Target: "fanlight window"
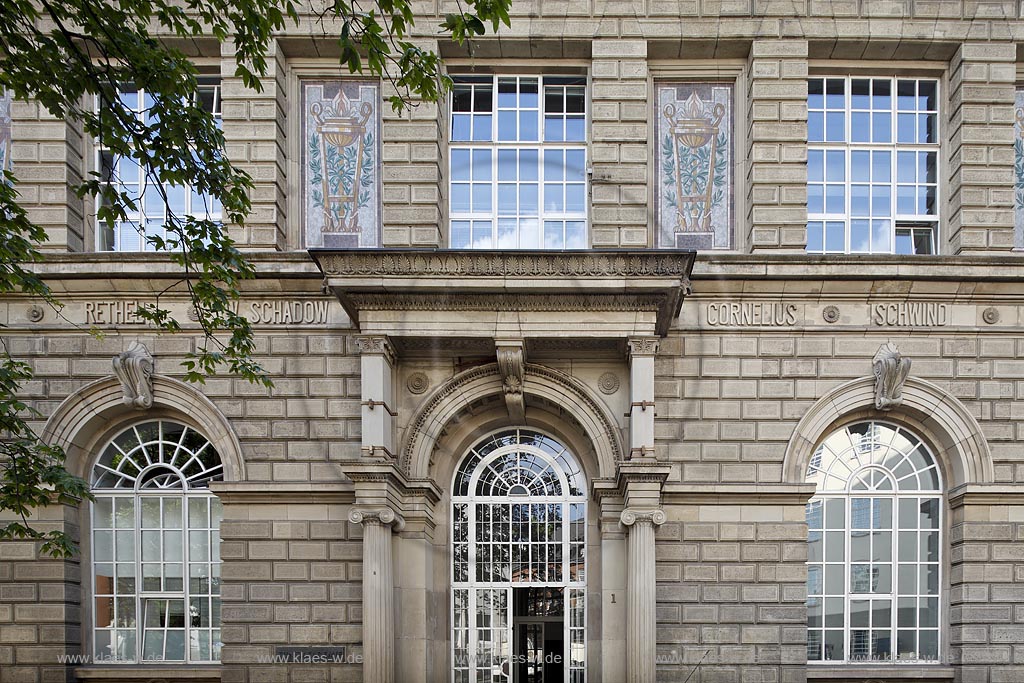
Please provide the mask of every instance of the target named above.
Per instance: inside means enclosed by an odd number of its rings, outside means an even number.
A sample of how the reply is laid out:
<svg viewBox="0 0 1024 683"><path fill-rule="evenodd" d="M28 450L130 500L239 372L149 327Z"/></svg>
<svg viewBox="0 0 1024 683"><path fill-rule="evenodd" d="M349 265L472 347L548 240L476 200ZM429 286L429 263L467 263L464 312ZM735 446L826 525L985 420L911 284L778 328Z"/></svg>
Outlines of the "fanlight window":
<svg viewBox="0 0 1024 683"><path fill-rule="evenodd" d="M808 661L825 663L878 662L939 662L942 525L941 475L930 451L918 437L902 428L879 422L860 422L835 431L815 451L808 466L807 481L817 484L817 493L807 506L808 542Z"/></svg>
<svg viewBox="0 0 1024 683"><path fill-rule="evenodd" d="M209 482L222 479L223 468L218 454L207 438L189 427L170 421L152 421L131 426L107 444L92 471L92 491L96 499L92 506L93 656L96 661L125 662L208 662L220 659L220 541L221 503L208 489Z"/></svg>
<svg viewBox="0 0 1024 683"><path fill-rule="evenodd" d="M550 496L583 496L582 475L578 466L565 448L551 438L539 433L527 430L515 430L497 434L477 445L464 460L456 476L454 495L461 496L472 495L502 497L511 495ZM476 467L496 450L518 444L529 448L514 451L505 457L489 461L480 473L474 491L470 492L470 479ZM530 448L538 449L554 462L549 462L538 453L530 453Z"/></svg>
<svg viewBox="0 0 1024 683"><path fill-rule="evenodd" d="M189 427L168 421L143 423L129 428L116 437L104 450L93 471L92 487L105 489L206 489L209 482L222 478L223 469L219 456L205 437Z"/></svg>

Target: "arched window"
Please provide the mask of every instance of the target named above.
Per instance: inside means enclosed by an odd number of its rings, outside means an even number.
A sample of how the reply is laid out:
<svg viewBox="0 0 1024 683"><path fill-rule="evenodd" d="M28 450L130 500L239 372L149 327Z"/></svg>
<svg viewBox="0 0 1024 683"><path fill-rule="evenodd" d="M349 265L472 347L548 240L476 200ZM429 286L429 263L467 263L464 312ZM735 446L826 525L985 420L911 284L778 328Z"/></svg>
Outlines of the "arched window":
<svg viewBox="0 0 1024 683"><path fill-rule="evenodd" d="M808 544L808 658L809 662L935 662L939 661L942 524L942 478L933 456L919 437L901 427L875 421L854 423L830 434L811 456L806 481L815 483L818 491L807 506Z"/></svg>
<svg viewBox="0 0 1024 683"><path fill-rule="evenodd" d="M470 450L455 475L452 503L452 605L453 683L485 680L504 683L515 680L557 680L585 683L585 603L586 487L582 472L570 452L550 437L528 429L512 429L488 436Z"/></svg>
<svg viewBox="0 0 1024 683"><path fill-rule="evenodd" d="M103 450L92 471L92 503L93 654L96 661L139 662L211 662L220 658L220 542L221 502L208 491L209 482L222 479L221 459L207 438L187 426L169 421L153 421L133 425L116 436Z"/></svg>

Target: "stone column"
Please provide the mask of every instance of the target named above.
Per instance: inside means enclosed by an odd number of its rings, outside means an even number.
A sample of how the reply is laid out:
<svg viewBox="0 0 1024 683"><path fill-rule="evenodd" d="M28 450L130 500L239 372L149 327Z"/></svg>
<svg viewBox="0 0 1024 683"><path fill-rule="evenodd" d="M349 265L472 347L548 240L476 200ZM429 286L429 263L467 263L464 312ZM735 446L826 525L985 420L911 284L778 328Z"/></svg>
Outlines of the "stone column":
<svg viewBox="0 0 1024 683"><path fill-rule="evenodd" d="M389 508L373 509L353 509L349 514L349 521L354 524L361 524L363 529L363 569L362 578L363 638L363 665L362 680L366 683L393 683L395 679L394 640L395 626L393 566L392 559L392 525L401 528L401 519Z"/></svg>
<svg viewBox="0 0 1024 683"><path fill-rule="evenodd" d="M662 510L634 510L628 508L621 513L620 521L628 528L627 551L627 633L626 638L628 683L654 683L656 676L656 576L655 553L655 526L665 522L666 516Z"/></svg>
<svg viewBox="0 0 1024 683"><path fill-rule="evenodd" d="M361 355L361 398L362 456L367 457L394 457L393 441L393 372L395 360L394 349L388 338L383 336L362 336L356 338L356 343Z"/></svg>
<svg viewBox="0 0 1024 683"><path fill-rule="evenodd" d="M637 337L628 340L628 347L630 367L630 448L629 459L654 458L654 419L655 415L654 404L654 358L659 346L659 340L655 337Z"/></svg>

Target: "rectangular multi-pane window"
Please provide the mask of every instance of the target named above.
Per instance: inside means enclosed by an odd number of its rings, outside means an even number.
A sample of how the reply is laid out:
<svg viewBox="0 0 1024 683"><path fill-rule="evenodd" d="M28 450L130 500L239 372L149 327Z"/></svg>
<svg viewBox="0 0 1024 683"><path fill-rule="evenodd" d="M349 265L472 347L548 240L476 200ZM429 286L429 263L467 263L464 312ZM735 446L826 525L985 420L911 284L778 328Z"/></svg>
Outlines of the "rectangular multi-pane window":
<svg viewBox="0 0 1024 683"><path fill-rule="evenodd" d="M98 151L98 169L103 181L133 199L136 204L135 211L127 211L127 220L117 222L112 228L102 220L97 220L97 249L101 251L153 251L156 247L146 239L150 236L165 238L165 225L169 215L219 221L221 217L221 206L212 196L196 192L185 186L157 183L147 169L129 156L117 155L103 146L101 141ZM145 90L125 83L119 89L120 100L145 124L151 124L149 111L154 101ZM220 122L221 116L221 100L220 81L218 77L200 77L195 99Z"/></svg>
<svg viewBox="0 0 1024 683"><path fill-rule="evenodd" d="M866 253L935 254L939 216L938 175L939 138L938 129L938 81L929 79L838 77L813 78L808 81L808 206L807 251L814 253Z"/></svg>
<svg viewBox="0 0 1024 683"><path fill-rule="evenodd" d="M571 249L587 247L587 143L586 78L582 76L461 76L454 79L450 135L450 247L460 249Z"/></svg>

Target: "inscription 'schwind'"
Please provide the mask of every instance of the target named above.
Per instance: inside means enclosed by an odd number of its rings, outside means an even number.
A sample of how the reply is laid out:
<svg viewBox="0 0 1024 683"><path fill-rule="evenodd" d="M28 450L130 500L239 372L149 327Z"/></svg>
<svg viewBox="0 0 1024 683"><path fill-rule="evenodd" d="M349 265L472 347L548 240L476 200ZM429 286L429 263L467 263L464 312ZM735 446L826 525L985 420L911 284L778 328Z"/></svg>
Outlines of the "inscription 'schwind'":
<svg viewBox="0 0 1024 683"><path fill-rule="evenodd" d="M871 308L871 323L877 326L937 327L949 325L949 304L928 302L906 302L901 303L873 304Z"/></svg>

